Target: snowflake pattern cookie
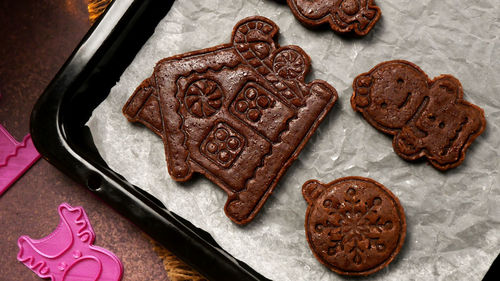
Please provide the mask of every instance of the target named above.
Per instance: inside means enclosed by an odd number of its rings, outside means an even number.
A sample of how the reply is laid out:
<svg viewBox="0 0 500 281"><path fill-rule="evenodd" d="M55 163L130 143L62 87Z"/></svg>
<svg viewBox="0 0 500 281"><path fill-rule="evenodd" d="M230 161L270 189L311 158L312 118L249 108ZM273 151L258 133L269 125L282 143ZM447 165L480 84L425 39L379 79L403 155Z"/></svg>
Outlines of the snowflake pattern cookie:
<svg viewBox="0 0 500 281"><path fill-rule="evenodd" d="M328 184L323 184L315 180L311 180L305 183L302 190L304 197L308 203L305 221L305 231L310 248L318 260L333 271L339 274L353 276L365 276L377 272L393 261L403 246L406 234L406 221L404 211L397 197L383 185L371 179L359 177L347 177L338 179Z"/></svg>

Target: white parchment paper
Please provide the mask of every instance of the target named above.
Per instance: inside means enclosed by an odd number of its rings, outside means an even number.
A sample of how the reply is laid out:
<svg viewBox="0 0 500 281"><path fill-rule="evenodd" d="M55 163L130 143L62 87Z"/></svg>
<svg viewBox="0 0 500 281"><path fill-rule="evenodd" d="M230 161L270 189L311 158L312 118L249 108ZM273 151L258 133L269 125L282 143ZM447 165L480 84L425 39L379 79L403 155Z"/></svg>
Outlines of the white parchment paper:
<svg viewBox="0 0 500 281"><path fill-rule="evenodd" d="M480 280L500 251L500 131L500 63L500 0L377 0L383 12L382 18L368 36L360 39L345 39L328 29L312 31L299 24L285 4L271 0L191 0L176 2L103 103L95 110L88 124L100 153L111 168L159 199L170 209L210 233L223 248L267 277L276 280L337 280L342 278L321 265L309 250L304 233L306 203L301 194L301 186L306 180L317 179L325 183L344 176L361 176L373 178L385 185L398 196L405 209L408 226L406 243L396 260L379 273L367 278L374 280ZM236 226L222 212L227 195L218 187L203 177L197 177L185 184L176 183L168 176L162 140L146 128L129 123L121 113L121 108L142 80L150 76L157 61L165 57L229 42L233 25L239 20L250 15L262 15L276 22L280 28L280 45L300 45L311 57L313 70L309 79L325 79L338 90L339 100L280 183L255 220L245 227ZM446 73L456 76L464 86L465 99L485 109L488 129L471 145L463 165L443 174L425 163L408 163L394 154L391 138L372 127L350 107L353 78L384 60L403 59L417 63L431 78Z"/></svg>

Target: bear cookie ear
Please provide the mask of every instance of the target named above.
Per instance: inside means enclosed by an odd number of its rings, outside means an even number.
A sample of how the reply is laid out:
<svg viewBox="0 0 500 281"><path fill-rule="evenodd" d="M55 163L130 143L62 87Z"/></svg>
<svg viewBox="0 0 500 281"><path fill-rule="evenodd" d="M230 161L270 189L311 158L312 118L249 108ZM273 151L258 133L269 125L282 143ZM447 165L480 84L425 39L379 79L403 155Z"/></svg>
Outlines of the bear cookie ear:
<svg viewBox="0 0 500 281"><path fill-rule="evenodd" d="M430 91L434 93L434 96L442 96L442 100L449 100L453 102L458 99L463 99L463 89L461 84L459 80L453 76L445 74L435 78L430 87Z"/></svg>
<svg viewBox="0 0 500 281"><path fill-rule="evenodd" d="M310 180L303 184L302 190L303 196L310 206L312 204L318 196L324 191L326 187L320 182L316 180Z"/></svg>

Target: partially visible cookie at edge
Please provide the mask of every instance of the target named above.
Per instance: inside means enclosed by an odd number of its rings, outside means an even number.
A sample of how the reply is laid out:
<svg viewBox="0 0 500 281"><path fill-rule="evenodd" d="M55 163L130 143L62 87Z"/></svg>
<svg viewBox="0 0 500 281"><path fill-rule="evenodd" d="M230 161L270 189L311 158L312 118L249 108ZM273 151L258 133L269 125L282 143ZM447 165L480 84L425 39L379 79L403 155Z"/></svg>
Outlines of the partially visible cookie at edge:
<svg viewBox="0 0 500 281"><path fill-rule="evenodd" d="M351 103L353 109L361 113L366 120L374 127L387 134L393 135L393 146L396 153L405 160L416 160L424 157L436 168L443 171L459 166L464 160L466 152L471 143L485 130L486 122L483 109L464 100L462 86L458 79L450 75L440 75L432 80L417 66L411 62L400 60L382 62L369 71L358 76L354 79Z"/></svg>
<svg viewBox="0 0 500 281"><path fill-rule="evenodd" d="M305 230L308 243L315 257L323 264L336 273L349 276L364 276L375 273L385 267L394 260L403 246L406 235L406 221L404 210L397 197L389 190L381 184L369 178L355 177L345 177L326 184L311 179L302 186L302 193L308 204L305 221Z"/></svg>
<svg viewBox="0 0 500 281"><path fill-rule="evenodd" d="M355 34L359 36L367 35L381 17L381 11L379 7L374 4L374 0L287 0L287 3L295 17L303 24L310 27L314 27L326 24L329 24L332 30L341 34Z"/></svg>

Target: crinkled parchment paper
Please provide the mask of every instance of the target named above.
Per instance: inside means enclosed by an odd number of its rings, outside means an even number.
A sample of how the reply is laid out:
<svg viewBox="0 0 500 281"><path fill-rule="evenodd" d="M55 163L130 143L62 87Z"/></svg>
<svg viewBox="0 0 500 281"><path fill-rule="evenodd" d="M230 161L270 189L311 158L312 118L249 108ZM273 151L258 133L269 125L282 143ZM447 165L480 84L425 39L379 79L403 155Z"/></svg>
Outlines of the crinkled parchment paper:
<svg viewBox="0 0 500 281"><path fill-rule="evenodd" d="M406 212L408 236L402 251L393 263L379 273L366 278L376 280L480 280L500 251L500 74L500 0L377 0L383 12L382 18L368 36L360 39L345 39L327 29L315 31L304 28L294 17L286 5L274 0L192 0L176 2L103 103L95 110L88 124L100 153L111 168L159 199L170 209L210 233L223 248L267 277L276 280L336 280L342 278L321 265L314 257L307 244L304 232L305 201L302 197L301 186L306 180L317 179L325 183L344 176L361 176L373 178L385 185L398 196ZM237 21L250 15L262 15L276 22L280 28L280 45L300 45L311 57L313 70L308 79L325 79L338 90L339 100L280 183L255 220L244 228L232 223L222 211L227 196L220 188L203 177L196 177L184 184L175 183L168 175L162 140L147 128L129 123L121 113L121 108L142 80L150 76L157 61L165 57L229 42L232 29ZM482 107L486 112L487 128L468 150L466 160L460 167L445 173L439 172L425 162L411 163L404 161L394 153L391 138L372 128L350 105L353 78L384 60L403 59L417 63L431 78L449 72L462 82L467 100Z"/></svg>

